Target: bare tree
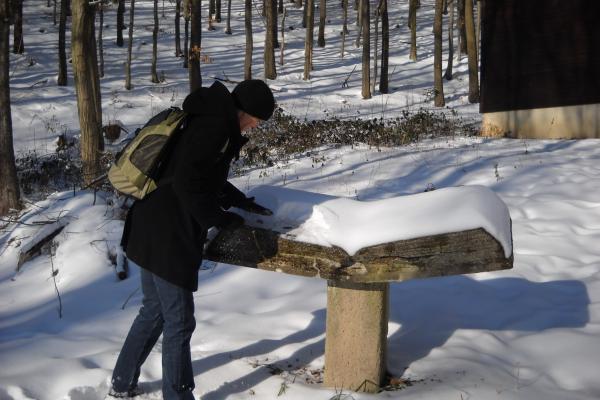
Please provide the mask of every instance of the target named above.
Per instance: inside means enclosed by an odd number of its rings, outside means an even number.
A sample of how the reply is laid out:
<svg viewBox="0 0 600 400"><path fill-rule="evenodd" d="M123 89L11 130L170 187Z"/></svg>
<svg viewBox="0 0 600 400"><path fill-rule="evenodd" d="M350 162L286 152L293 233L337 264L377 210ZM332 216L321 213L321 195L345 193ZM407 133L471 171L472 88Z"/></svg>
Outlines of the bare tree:
<svg viewBox="0 0 600 400"><path fill-rule="evenodd" d="M274 49L274 45L275 39L273 34L275 25L275 33L277 28L275 24L276 9L277 8L272 6L275 4L276 0L266 0L265 8L266 10L267 28L265 32L264 64L265 79L275 79L277 75L276 71Z"/></svg>
<svg viewBox="0 0 600 400"><path fill-rule="evenodd" d="M131 70L132 54L133 38L134 16L135 4L135 0L131 0L130 5L129 23L128 32L128 40L127 59L126 63L125 86L125 90L132 90L131 77Z"/></svg>
<svg viewBox="0 0 600 400"><path fill-rule="evenodd" d="M67 69L66 46L66 34L67 12L67 0L61 0L60 5L59 30L59 41L58 45L59 65L59 69L57 82L58 86L67 86Z"/></svg>
<svg viewBox="0 0 600 400"><path fill-rule="evenodd" d="M100 149L102 145L102 123L101 100L95 35L94 31L95 5L90 5L88 0L72 0L72 53L74 76L81 133L81 154L83 170L83 179L85 184L89 184L98 176L100 169Z"/></svg>
<svg viewBox="0 0 600 400"><path fill-rule="evenodd" d="M306 20L306 24L305 51L304 71L303 80L310 80L310 75L312 70L313 64L312 64L314 32L314 0L305 0Z"/></svg>
<svg viewBox="0 0 600 400"><path fill-rule="evenodd" d="M362 95L363 99L367 99L371 98L370 83L370 7L369 0L361 0L362 4L361 8L362 14L361 18L362 22L362 37L363 41L362 62Z"/></svg>
<svg viewBox="0 0 600 400"><path fill-rule="evenodd" d="M321 47L325 47L325 35L326 13L326 9L327 1L325 0L320 0L319 10L320 12L319 26L318 35L318 46Z"/></svg>
<svg viewBox="0 0 600 400"><path fill-rule="evenodd" d="M469 79L469 93L468 98L470 103L479 103L479 93L478 70L475 28L473 10L473 0L465 0L465 23L468 61Z"/></svg>
<svg viewBox="0 0 600 400"><path fill-rule="evenodd" d="M228 0L227 11L227 17L225 33L230 35L232 34L231 25L231 0Z"/></svg>
<svg viewBox="0 0 600 400"><path fill-rule="evenodd" d="M443 0L435 0L435 4L434 25L433 29L434 37L434 104L438 107L443 107L445 104L442 77L442 22Z"/></svg>
<svg viewBox="0 0 600 400"><path fill-rule="evenodd" d="M382 23L382 40L381 71L381 75L379 89L381 93L389 93L388 78L389 54L389 20L388 13L387 0L381 0L380 4L379 11L381 15Z"/></svg>
<svg viewBox="0 0 600 400"><path fill-rule="evenodd" d="M222 4L221 0L216 0L216 5L215 18L216 22L220 23L222 18L221 17L221 12Z"/></svg>
<svg viewBox="0 0 600 400"><path fill-rule="evenodd" d="M342 6L343 8L343 25L341 33L342 37L341 58L344 58L345 48L346 35L349 33L347 26L348 8L348 0L342 0L343 2Z"/></svg>
<svg viewBox="0 0 600 400"><path fill-rule="evenodd" d="M285 22L287 15L287 8L285 8L282 15L281 30L281 35L280 56L280 65L284 65L284 58L285 38Z"/></svg>
<svg viewBox="0 0 600 400"><path fill-rule="evenodd" d="M183 63L183 67L187 69L189 65L189 29L191 13L191 5L190 0L183 0L184 16L184 38L183 59L184 59Z"/></svg>
<svg viewBox="0 0 600 400"><path fill-rule="evenodd" d="M459 60L462 54L467 54L467 41L466 37L465 14L465 0L457 0L457 10L458 16L457 20L458 36Z"/></svg>
<svg viewBox="0 0 600 400"><path fill-rule="evenodd" d="M252 0L245 0L245 34L246 42L245 51L244 74L245 79L252 79L252 69L251 71L252 63L253 46L252 25Z"/></svg>
<svg viewBox="0 0 600 400"><path fill-rule="evenodd" d="M13 53L18 54L23 54L24 50L23 27L23 0L13 0L13 6L12 10L14 19L13 36Z"/></svg>
<svg viewBox="0 0 600 400"><path fill-rule="evenodd" d="M12 209L18 209L20 201L20 192L17 178L13 144L12 125L10 101L9 70L9 26L8 22L9 16L9 0L0 0L0 21L4 21L0 26L0 216L4 216Z"/></svg>
<svg viewBox="0 0 600 400"><path fill-rule="evenodd" d="M381 0L379 0L379 3L375 10L375 18L374 35L373 58L373 73L371 81L371 92L373 95L376 91L376 86L378 70L377 71L378 65L378 48L379 28L380 10Z"/></svg>
<svg viewBox="0 0 600 400"><path fill-rule="evenodd" d="M190 87L190 92L194 91L202 86L201 69L200 65L201 51L201 0L190 0L191 5L190 14L191 24L190 47L188 53L188 67Z"/></svg>
<svg viewBox="0 0 600 400"><path fill-rule="evenodd" d="M103 42L103 32L104 18L103 7L102 3L98 4L99 18L98 41L97 40L98 46L99 70L99 77L104 77L104 65Z"/></svg>
<svg viewBox="0 0 600 400"><path fill-rule="evenodd" d="M122 47L124 43L123 35L124 25L125 2L125 0L118 0L117 12L116 33L117 33L116 44L117 46Z"/></svg>
<svg viewBox="0 0 600 400"><path fill-rule="evenodd" d="M157 53L159 24L158 9L158 0L154 0L154 6L153 10L154 22L152 38L153 40L152 54L151 73L151 82L156 83L160 82L157 72Z"/></svg>
<svg viewBox="0 0 600 400"><path fill-rule="evenodd" d="M417 53L416 34L416 30L417 20L416 18L418 5L416 0L409 0L409 16L408 25L411 31L411 38L410 53L409 58L413 61L417 61Z"/></svg>
<svg viewBox="0 0 600 400"><path fill-rule="evenodd" d="M453 69L454 47L453 41L454 31L454 18L455 0L446 0L449 8L449 15L448 38L448 54L447 67L444 76L445 79L449 80L453 80Z"/></svg>
<svg viewBox="0 0 600 400"><path fill-rule="evenodd" d="M181 34L180 30L181 10L181 6L182 0L176 0L175 19L175 56L177 57L181 57L182 53L181 46Z"/></svg>

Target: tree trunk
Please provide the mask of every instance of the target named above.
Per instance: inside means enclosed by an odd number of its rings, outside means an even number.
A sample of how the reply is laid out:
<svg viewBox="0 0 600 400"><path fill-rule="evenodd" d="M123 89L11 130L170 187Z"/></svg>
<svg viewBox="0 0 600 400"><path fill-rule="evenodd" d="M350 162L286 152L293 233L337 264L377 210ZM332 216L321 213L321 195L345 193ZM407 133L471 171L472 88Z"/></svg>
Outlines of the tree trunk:
<svg viewBox="0 0 600 400"><path fill-rule="evenodd" d="M182 0L176 0L175 21L175 56L180 58L182 53L181 48L181 34L180 30L181 8L181 4Z"/></svg>
<svg viewBox="0 0 600 400"><path fill-rule="evenodd" d="M67 12L67 0L61 0L60 5L59 30L58 57L59 65L58 77L57 82L58 86L66 86L68 81L67 76L67 68L66 45L66 34Z"/></svg>
<svg viewBox="0 0 600 400"><path fill-rule="evenodd" d="M308 0L304 0L303 7L302 23L302 27L305 28L307 27L307 16L309 4ZM313 0L312 0L313 2L315 1Z"/></svg>
<svg viewBox="0 0 600 400"><path fill-rule="evenodd" d="M13 0L14 2L13 6L14 18L13 37L14 41L13 46L13 53L18 54L23 54L24 50L23 29L23 0Z"/></svg>
<svg viewBox="0 0 600 400"><path fill-rule="evenodd" d="M86 185L90 183L99 175L100 167L99 161L102 142L102 124L101 101L96 44L94 31L95 5L90 5L87 0L72 0L72 53L74 76L81 133L81 155L83 170L83 180Z"/></svg>
<svg viewBox="0 0 600 400"><path fill-rule="evenodd" d="M374 65L372 78L371 83L371 93L375 94L376 88L377 77L378 71L377 72L378 62L378 48L379 28L380 10L381 0L379 0L379 3L375 10L375 16L374 37L373 60L373 65Z"/></svg>
<svg viewBox="0 0 600 400"><path fill-rule="evenodd" d="M275 24L276 8L272 6L275 4L276 0L266 0L265 8L266 10L267 28L265 32L264 64L265 79L276 79L276 71L274 49L274 44L275 40L273 32L275 27L275 33L277 28Z"/></svg>
<svg viewBox="0 0 600 400"><path fill-rule="evenodd" d="M278 19L277 4L277 0L272 0L271 2L271 6L273 18L272 31L273 40L273 44L274 48L279 48L278 31Z"/></svg>
<svg viewBox="0 0 600 400"><path fill-rule="evenodd" d="M470 103L478 103L479 101L478 63L477 62L477 52L475 40L475 31L473 9L473 0L465 0L465 26L467 37L468 71L469 69L469 93L468 98Z"/></svg>
<svg viewBox="0 0 600 400"><path fill-rule="evenodd" d="M412 61L417 61L417 54L416 33L416 29L417 21L416 17L417 11L417 0L410 0L409 7L409 16L408 25L411 31L411 37L410 52L409 59Z"/></svg>
<svg viewBox="0 0 600 400"><path fill-rule="evenodd" d="M124 25L125 2L125 0L118 0L117 14L116 31L117 34L116 43L117 46L122 47L124 43L123 35Z"/></svg>
<svg viewBox="0 0 600 400"><path fill-rule="evenodd" d="M314 0L305 0L306 19L307 27L306 29L305 46L304 74L303 79L306 80L310 80L310 76L312 69L312 65L314 29Z"/></svg>
<svg viewBox="0 0 600 400"><path fill-rule="evenodd" d="M465 0L457 0L458 21L457 22L459 34L458 33L459 43L459 59L462 54L467 54L467 41L466 37L465 14L466 9L465 4Z"/></svg>
<svg viewBox="0 0 600 400"><path fill-rule="evenodd" d="M357 14L357 22L358 30L356 42L355 45L357 49L358 47L359 49L361 40L362 34L362 23L359 22L362 21L362 15L363 1L359 0L359 2Z"/></svg>
<svg viewBox="0 0 600 400"><path fill-rule="evenodd" d="M280 65L284 65L284 58L285 38L285 22L287 15L287 8L285 8L283 13L282 15L281 30L281 34L280 55Z"/></svg>
<svg viewBox="0 0 600 400"><path fill-rule="evenodd" d="M159 27L158 6L158 0L154 0L154 6L153 10L154 22L152 38L153 42L152 52L151 75L151 83L159 83L160 81L157 72L157 50L158 42L157 44Z"/></svg>
<svg viewBox="0 0 600 400"><path fill-rule="evenodd" d="M99 77L104 77L104 66L103 43L103 22L104 20L103 7L101 3L99 6L99 18L98 43L98 47L99 69Z"/></svg>
<svg viewBox="0 0 600 400"><path fill-rule="evenodd" d="M231 25L231 0L228 0L227 11L227 17L225 33L230 35L232 34Z"/></svg>
<svg viewBox="0 0 600 400"><path fill-rule="evenodd" d="M388 13L387 0L382 0L380 10L382 22L382 44L381 67L381 75L379 89L381 93L389 93L388 80L389 52L389 20Z"/></svg>
<svg viewBox="0 0 600 400"><path fill-rule="evenodd" d="M246 43L245 50L244 73L244 79L252 79L252 56L253 52L252 11L252 0L245 0L245 33Z"/></svg>
<svg viewBox="0 0 600 400"><path fill-rule="evenodd" d="M303 0L295 0L295 3L294 3L297 8L299 8L303 6Z"/></svg>
<svg viewBox="0 0 600 400"><path fill-rule="evenodd" d="M190 16L191 12L190 5L190 0L183 0L184 16L184 38L183 59L184 59L183 63L183 67L187 69L189 65L189 34Z"/></svg>
<svg viewBox="0 0 600 400"><path fill-rule="evenodd" d="M318 46L321 47L325 47L326 42L325 41L325 35L326 13L326 0L320 0L320 17L319 21L318 40Z"/></svg>
<svg viewBox="0 0 600 400"><path fill-rule="evenodd" d="M361 18L362 22L362 37L363 41L362 64L362 95L363 99L367 99L371 98L370 83L370 4L369 0L362 0L362 6L361 8L362 14Z"/></svg>
<svg viewBox="0 0 600 400"><path fill-rule="evenodd" d="M132 56L133 38L134 16L135 4L135 0L131 0L130 5L129 23L128 30L128 45L127 54L125 84L125 90L132 90L131 77L131 68Z"/></svg>
<svg viewBox="0 0 600 400"><path fill-rule="evenodd" d="M215 18L216 22L220 23L222 18L221 13L222 4L221 0L216 0L216 7Z"/></svg>
<svg viewBox="0 0 600 400"><path fill-rule="evenodd" d="M0 21L4 21L0 26L0 216L4 216L12 209L18 209L20 200L20 192L17 178L13 144L12 125L10 101L9 68L9 26L8 22L10 5L9 0L0 0Z"/></svg>
<svg viewBox="0 0 600 400"><path fill-rule="evenodd" d="M343 2L342 6L343 8L343 24L342 33L344 36L348 34L349 32L347 27L348 11L348 0L342 0Z"/></svg>
<svg viewBox="0 0 600 400"><path fill-rule="evenodd" d="M207 29L208 31L212 31L216 29L213 25L213 18L215 13L216 7L215 0L209 0L209 4L208 21L208 25Z"/></svg>
<svg viewBox="0 0 600 400"><path fill-rule="evenodd" d="M190 93L194 91L202 86L200 59L201 53L201 0L190 0L191 6L191 14L190 12L191 25L190 46L188 54L189 61L188 66L190 89Z"/></svg>
<svg viewBox="0 0 600 400"><path fill-rule="evenodd" d="M448 58L447 67L444 76L445 79L449 80L453 80L453 65L454 49L453 45L454 23L454 18L455 0L448 0L449 14L448 39Z"/></svg>
<svg viewBox="0 0 600 400"><path fill-rule="evenodd" d="M284 7L283 0L279 0L278 3L278 14L283 14L284 12Z"/></svg>
<svg viewBox="0 0 600 400"><path fill-rule="evenodd" d="M53 0L53 25L56 26L57 24L57 0Z"/></svg>
<svg viewBox="0 0 600 400"><path fill-rule="evenodd" d="M445 104L442 79L442 22L443 0L436 0L435 4L434 25L433 29L434 37L434 103L436 107L443 107Z"/></svg>

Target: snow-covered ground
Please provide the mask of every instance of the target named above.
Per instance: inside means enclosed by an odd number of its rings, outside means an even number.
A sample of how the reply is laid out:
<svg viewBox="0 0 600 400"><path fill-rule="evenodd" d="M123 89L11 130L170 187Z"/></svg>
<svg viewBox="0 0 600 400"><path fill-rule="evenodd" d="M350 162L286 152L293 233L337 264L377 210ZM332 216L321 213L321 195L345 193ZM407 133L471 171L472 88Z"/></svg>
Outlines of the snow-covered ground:
<svg viewBox="0 0 600 400"><path fill-rule="evenodd" d="M318 148L319 164L310 153L268 168L252 170L231 180L245 192L264 184L377 204L395 203L400 196L419 194L434 186L437 194L450 187L477 185L488 187L507 205L512 221L514 268L508 271L392 283L388 366L391 373L413 382L409 388L372 395L350 393L345 399L493 400L498 399L600 399L600 256L597 245L600 236L600 141L568 141L498 140L462 137L422 141L402 148L326 147ZM104 398L114 362L141 301L138 271L132 268L128 279L118 280L112 263L123 225L108 195L69 191L55 194L29 207L18 225L7 225L0 233L0 400L95 400ZM197 327L191 346L198 399L332 399L337 391L312 383L323 366L326 284L322 279L298 277L221 264L201 270L199 291L195 292ZM301 118L320 118L328 115L390 117L407 108L430 107L426 91L432 88L431 1L422 0L420 62L408 62L406 12L391 14L391 26L396 27L391 64L393 94L360 100L359 68L351 75L349 88L339 88L360 57L360 51L348 43L345 59L339 59L339 19L327 31L331 39L325 49L315 49L315 70L311 82L300 80L303 30L298 25L300 12L290 7L289 23L297 28L286 33L286 64L272 83L281 106ZM11 94L16 151L52 152L58 133L78 134L74 87L56 88L56 29L46 14L45 1L26 2L26 56L11 56ZM168 28L161 35L159 70L165 70L166 82L155 86L149 82L150 35L150 1L137 6L142 22L136 31L133 92L123 91L122 61L126 50L114 47L114 8L106 14L106 76L102 81L104 119L119 119L129 128L135 128L156 111L181 102L187 91L186 73L171 55L173 34ZM241 3L234 2L233 36L224 36L222 23L215 32L203 32L204 49L214 62L203 66L205 83L213 76L242 78L243 26ZM56 238L52 256L46 252L15 270L20 249L48 225L37 224L58 219L67 225ZM466 103L465 60L461 61L454 81L446 85L448 104L462 116L476 118L477 107ZM160 399L161 347L159 342L142 369L141 386L146 392L140 399ZM262 45L261 20L255 14L255 74L261 76ZM441 213L465 212L454 203L439 201ZM385 208L390 212L413 216L414 204L403 209ZM365 225L364 237L378 236L375 225ZM330 2L332 17L339 2Z"/></svg>

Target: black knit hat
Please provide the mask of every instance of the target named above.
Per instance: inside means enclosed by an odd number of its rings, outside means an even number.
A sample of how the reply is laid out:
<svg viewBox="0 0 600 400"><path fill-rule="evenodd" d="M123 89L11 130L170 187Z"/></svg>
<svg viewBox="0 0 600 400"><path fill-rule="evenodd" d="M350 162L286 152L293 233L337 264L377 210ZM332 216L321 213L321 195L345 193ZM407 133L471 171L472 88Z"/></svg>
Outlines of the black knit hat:
<svg viewBox="0 0 600 400"><path fill-rule="evenodd" d="M272 116L275 106L275 100L272 91L264 81L253 79L241 81L234 89L232 93L236 107L240 110L245 112L250 115L263 120L267 120Z"/></svg>

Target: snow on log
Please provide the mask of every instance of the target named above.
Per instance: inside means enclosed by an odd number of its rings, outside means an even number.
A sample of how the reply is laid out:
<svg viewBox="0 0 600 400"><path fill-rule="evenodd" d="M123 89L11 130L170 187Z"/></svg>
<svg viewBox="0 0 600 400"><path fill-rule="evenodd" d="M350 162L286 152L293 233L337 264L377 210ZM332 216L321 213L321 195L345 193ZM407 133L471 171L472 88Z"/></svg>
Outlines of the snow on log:
<svg viewBox="0 0 600 400"><path fill-rule="evenodd" d="M35 233L29 240L21 245L19 252L19 256L17 264L17 272L23 264L40 254L43 247L54 239L64 228L69 222L67 218L62 218L41 226L43 227Z"/></svg>

